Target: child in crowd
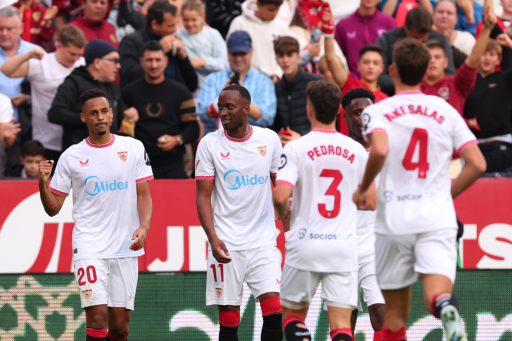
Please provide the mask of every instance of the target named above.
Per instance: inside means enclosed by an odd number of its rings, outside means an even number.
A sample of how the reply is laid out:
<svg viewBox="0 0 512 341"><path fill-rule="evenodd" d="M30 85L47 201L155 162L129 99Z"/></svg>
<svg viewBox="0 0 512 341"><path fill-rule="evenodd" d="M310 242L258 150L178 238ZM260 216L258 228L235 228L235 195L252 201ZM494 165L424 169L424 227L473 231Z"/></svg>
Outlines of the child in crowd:
<svg viewBox="0 0 512 341"><path fill-rule="evenodd" d="M39 163L45 160L44 153L45 155L45 148L39 141L35 140L29 140L23 144L20 160L20 164L14 165L11 169L6 172L6 176L26 178L39 178L39 169L38 167Z"/></svg>

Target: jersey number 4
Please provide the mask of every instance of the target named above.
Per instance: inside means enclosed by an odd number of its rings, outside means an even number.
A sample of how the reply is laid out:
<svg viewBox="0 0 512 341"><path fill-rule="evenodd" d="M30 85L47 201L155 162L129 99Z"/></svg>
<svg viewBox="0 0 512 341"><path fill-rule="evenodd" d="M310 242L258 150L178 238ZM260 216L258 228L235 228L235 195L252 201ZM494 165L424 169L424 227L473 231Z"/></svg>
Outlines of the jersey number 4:
<svg viewBox="0 0 512 341"><path fill-rule="evenodd" d="M428 133L426 129L416 128L413 132L412 136L403 161L403 165L406 170L413 171L418 169L418 178L426 178L426 174L429 169L429 164L427 160L428 142ZM412 159L418 143L419 141L419 155L418 162L413 162Z"/></svg>
<svg viewBox="0 0 512 341"><path fill-rule="evenodd" d="M83 268L79 268L77 272L78 277L79 275L78 281L78 285L81 286L85 285L87 283L83 280L85 273L89 283L94 283L97 281L97 277L95 267L91 265L87 267L85 272Z"/></svg>
<svg viewBox="0 0 512 341"><path fill-rule="evenodd" d="M341 192L337 189L343 178L343 176L339 170L333 170L325 169L321 171L320 177L329 177L334 179L331 184L325 193L326 196L334 196L334 206L332 210L326 210L326 204L322 203L319 203L318 206L319 213L325 218L330 219L334 218L338 215L340 211L341 199Z"/></svg>

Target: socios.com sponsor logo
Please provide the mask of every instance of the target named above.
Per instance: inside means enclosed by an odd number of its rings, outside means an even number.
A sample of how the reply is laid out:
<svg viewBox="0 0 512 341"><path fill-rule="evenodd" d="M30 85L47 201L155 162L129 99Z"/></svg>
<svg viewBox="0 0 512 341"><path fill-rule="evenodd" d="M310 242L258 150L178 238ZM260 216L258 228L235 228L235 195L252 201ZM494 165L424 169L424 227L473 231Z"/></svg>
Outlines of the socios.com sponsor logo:
<svg viewBox="0 0 512 341"><path fill-rule="evenodd" d="M305 237L307 230L308 229L303 228L299 230L299 239L303 239Z"/></svg>
<svg viewBox="0 0 512 341"><path fill-rule="evenodd" d="M254 176L244 175L237 170L231 170L225 173L224 180L224 184L228 189L235 190L241 187L246 186L251 186L262 185L266 184L269 178L269 175L265 176L259 176L255 174Z"/></svg>
<svg viewBox="0 0 512 341"><path fill-rule="evenodd" d="M309 235L309 239L331 240L347 240L352 238L354 236L351 234L338 234L340 235L334 234L324 234L310 233Z"/></svg>
<svg viewBox="0 0 512 341"><path fill-rule="evenodd" d="M126 181L124 182L115 180L109 183L108 181L102 181L96 176L90 176L85 179L85 191L88 195L92 196L96 196L102 192L114 191L128 189L128 182Z"/></svg>

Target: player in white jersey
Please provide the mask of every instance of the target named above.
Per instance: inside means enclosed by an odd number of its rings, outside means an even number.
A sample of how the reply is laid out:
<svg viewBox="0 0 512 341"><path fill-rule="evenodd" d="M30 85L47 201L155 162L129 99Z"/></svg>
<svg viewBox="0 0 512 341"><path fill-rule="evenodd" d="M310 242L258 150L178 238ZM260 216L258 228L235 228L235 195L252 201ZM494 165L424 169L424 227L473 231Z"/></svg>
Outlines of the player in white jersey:
<svg viewBox="0 0 512 341"><path fill-rule="evenodd" d="M39 185L41 198L45 211L51 216L58 214L66 197L73 187L73 219L75 224L72 237L74 271L80 295L81 305L86 314L86 341L103 340L128 340L129 323L134 304L138 275L138 257L144 254L143 248L151 221L152 203L148 182L153 176L148 157L141 142L132 138L119 136L110 133L109 128L113 115L105 91L98 89L91 89L83 92L80 97L82 112L79 117L88 127L89 137L83 141L68 148L60 158L54 175L49 186L48 181L54 160L39 163Z"/></svg>
<svg viewBox="0 0 512 341"><path fill-rule="evenodd" d="M395 44L390 72L396 91L396 95L366 108L362 117L364 133L372 144L368 163L362 185L353 195L354 202L358 203L365 199L366 190L380 171L376 232L376 268L378 281L385 298L385 320L383 330L383 340L406 340L405 326L408 318L412 285L420 275L423 282L425 303L432 314L442 319L448 341L467 340L461 326L457 302L452 292L456 271L457 252L455 246L457 227L453 200L482 175L486 167L485 160L476 144L476 140L456 110L439 97L424 95L419 91L421 80L429 64L431 57L427 48L417 40L406 38ZM460 174L452 183L448 172L453 150L457 151L465 161L465 166Z"/></svg>
<svg viewBox="0 0 512 341"><path fill-rule="evenodd" d="M245 281L261 305L263 320L261 339L265 341L279 341L283 339L282 326L282 315L279 294L281 275L280 257L276 248L276 236L275 215L272 201L271 182L275 182L275 178L282 149L280 141L275 132L248 124L248 116L251 104L250 93L241 85L231 85L224 88L218 99L219 114L223 128L209 134L202 139L197 150L195 165L198 215L209 241L207 282L206 289L206 305L211 306L218 306L220 324L219 341L238 340L237 332L240 321L240 306L242 302L243 285Z"/></svg>
<svg viewBox="0 0 512 341"><path fill-rule="evenodd" d="M349 197L361 182L367 159L367 153L361 144L335 131L335 121L340 109L341 93L339 87L324 80L309 83L306 90L307 98L307 112L312 128L311 132L286 144L281 158L276 187L273 194L274 204L281 218L289 209L289 199L293 191L293 206L291 212L291 230L286 242L286 255L281 287L281 301L283 308L283 325L285 334L288 341L312 340L310 334L304 323L310 303L319 283L323 283L321 297L327 306L332 341L352 341L351 318L352 310L357 308L358 300L358 262L356 244L356 222L357 208ZM360 209L375 209L377 193L373 184L367 201L360 205Z"/></svg>

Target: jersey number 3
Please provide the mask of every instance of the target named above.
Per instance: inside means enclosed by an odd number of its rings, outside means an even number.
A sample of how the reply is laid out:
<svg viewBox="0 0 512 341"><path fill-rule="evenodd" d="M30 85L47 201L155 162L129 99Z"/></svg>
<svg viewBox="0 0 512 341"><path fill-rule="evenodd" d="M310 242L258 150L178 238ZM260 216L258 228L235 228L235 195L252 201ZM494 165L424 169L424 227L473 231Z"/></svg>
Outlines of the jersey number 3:
<svg viewBox="0 0 512 341"><path fill-rule="evenodd" d="M331 170L325 169L321 171L320 177L329 177L334 179L331 184L325 193L325 195L334 196L334 207L330 211L326 209L326 204L323 203L319 203L318 206L319 213L325 218L330 219L334 218L338 215L340 211L341 199L341 192L337 189L339 185L343 179L343 176L339 170Z"/></svg>
<svg viewBox="0 0 512 341"><path fill-rule="evenodd" d="M413 171L418 169L418 178L426 178L427 174L426 174L429 168L429 164L427 160L428 142L428 133L426 129L416 128L413 132L412 136L403 161L403 165L406 170ZM413 162L412 159L419 140L419 155L418 162Z"/></svg>

